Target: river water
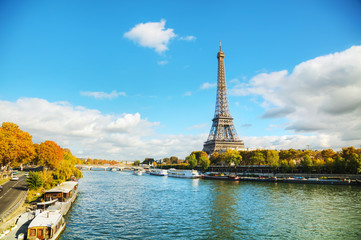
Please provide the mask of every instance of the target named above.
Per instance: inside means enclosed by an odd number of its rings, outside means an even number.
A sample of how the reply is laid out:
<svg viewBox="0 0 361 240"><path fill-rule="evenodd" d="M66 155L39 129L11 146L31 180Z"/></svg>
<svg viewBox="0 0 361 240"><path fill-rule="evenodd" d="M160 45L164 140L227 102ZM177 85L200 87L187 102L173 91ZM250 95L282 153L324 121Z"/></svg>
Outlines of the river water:
<svg viewBox="0 0 361 240"><path fill-rule="evenodd" d="M67 226L61 237L62 240L88 239L266 239L361 239L361 187L355 186L312 185L301 184L244 182L233 182L197 179L181 179L146 175L138 176L132 175L131 172L84 171L84 178L79 181L79 195L74 205L66 217Z"/></svg>

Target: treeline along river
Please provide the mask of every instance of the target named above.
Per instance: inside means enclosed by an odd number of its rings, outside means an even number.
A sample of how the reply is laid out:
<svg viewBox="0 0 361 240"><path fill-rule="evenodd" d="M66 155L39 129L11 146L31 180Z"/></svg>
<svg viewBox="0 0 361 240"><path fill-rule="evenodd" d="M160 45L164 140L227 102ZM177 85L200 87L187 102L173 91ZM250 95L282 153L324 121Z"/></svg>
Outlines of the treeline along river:
<svg viewBox="0 0 361 240"><path fill-rule="evenodd" d="M87 239L361 239L361 186L345 186L247 182L233 182L197 179L181 179L146 175L140 176L133 175L129 172L105 172L86 171L79 184L79 196L67 217L67 226L61 238L62 240Z"/></svg>

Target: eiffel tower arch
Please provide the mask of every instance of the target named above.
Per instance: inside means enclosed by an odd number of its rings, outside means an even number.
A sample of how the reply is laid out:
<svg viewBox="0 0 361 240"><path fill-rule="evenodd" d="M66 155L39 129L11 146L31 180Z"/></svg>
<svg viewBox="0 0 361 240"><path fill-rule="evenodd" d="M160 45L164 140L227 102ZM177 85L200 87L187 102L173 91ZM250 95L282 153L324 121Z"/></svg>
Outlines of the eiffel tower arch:
<svg viewBox="0 0 361 240"><path fill-rule="evenodd" d="M203 151L210 155L215 152L221 152L227 149L240 149L244 148L244 141L239 139L237 132L233 123L233 118L231 117L229 107L227 95L226 80L225 76L224 61L225 55L221 48L220 44L220 50L217 55L218 63L217 93L217 98L216 103L215 112L211 129L207 140L204 144Z"/></svg>

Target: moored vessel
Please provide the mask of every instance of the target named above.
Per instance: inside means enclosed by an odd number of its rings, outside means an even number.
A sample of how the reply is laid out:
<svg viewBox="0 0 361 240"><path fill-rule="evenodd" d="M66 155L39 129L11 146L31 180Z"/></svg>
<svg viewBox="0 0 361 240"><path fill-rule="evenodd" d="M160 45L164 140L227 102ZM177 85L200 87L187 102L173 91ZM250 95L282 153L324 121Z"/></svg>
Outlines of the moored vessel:
<svg viewBox="0 0 361 240"><path fill-rule="evenodd" d="M75 200L77 196L78 190L78 182L72 181L68 181L62 183L58 186L45 192L44 197L44 199L47 203L56 199L58 200L52 205L47 208L49 210L58 210L62 213L60 214L66 215L70 208L72 204Z"/></svg>
<svg viewBox="0 0 361 240"><path fill-rule="evenodd" d="M163 169L151 169L149 174L151 175L160 176L166 176L168 175L168 171Z"/></svg>
<svg viewBox="0 0 361 240"><path fill-rule="evenodd" d="M169 170L168 171L168 175L169 177L184 178L197 178L201 177L198 172L199 171L193 170L181 170L171 169Z"/></svg>
<svg viewBox="0 0 361 240"><path fill-rule="evenodd" d="M220 180L237 181L239 181L239 177L235 175L226 175L221 173L213 172L209 172L211 173L207 173L202 176L203 179L207 179Z"/></svg>
<svg viewBox="0 0 361 240"><path fill-rule="evenodd" d="M44 211L36 216L31 222L28 227L27 235L27 239L30 240L44 239L45 240L53 240L58 239L61 233L65 228L66 224L64 219L62 215L59 211Z"/></svg>

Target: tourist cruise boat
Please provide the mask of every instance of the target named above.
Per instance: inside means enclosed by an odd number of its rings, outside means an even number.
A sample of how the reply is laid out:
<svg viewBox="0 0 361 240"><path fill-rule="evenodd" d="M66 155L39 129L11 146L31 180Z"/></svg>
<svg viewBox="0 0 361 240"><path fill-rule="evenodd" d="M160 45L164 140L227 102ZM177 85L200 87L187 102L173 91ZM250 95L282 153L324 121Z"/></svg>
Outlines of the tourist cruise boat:
<svg viewBox="0 0 361 240"><path fill-rule="evenodd" d="M44 211L36 216L31 222L28 227L27 235L27 239L30 240L36 240L40 239L49 240L53 240L58 239L61 233L65 228L66 224L64 219L62 215L59 211Z"/></svg>
<svg viewBox="0 0 361 240"><path fill-rule="evenodd" d="M45 202L50 202L56 200L54 199L58 200L52 205L47 208L47 210L59 210L61 214L66 215L70 208L72 204L75 200L77 196L78 190L78 182L72 181L68 181L62 183L58 186L45 192L44 197Z"/></svg>
<svg viewBox="0 0 361 240"><path fill-rule="evenodd" d="M198 172L199 171L193 170L183 170L169 169L168 171L168 175L169 177L186 178L197 178L201 177Z"/></svg>
<svg viewBox="0 0 361 240"><path fill-rule="evenodd" d="M162 176L166 176L168 175L168 171L163 169L151 169L150 171L150 175Z"/></svg>

